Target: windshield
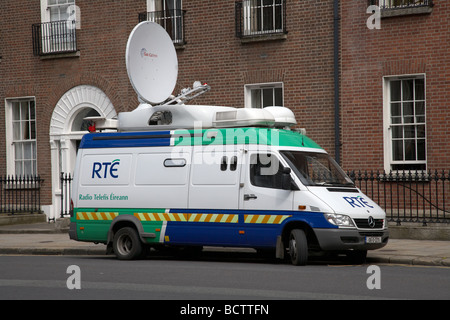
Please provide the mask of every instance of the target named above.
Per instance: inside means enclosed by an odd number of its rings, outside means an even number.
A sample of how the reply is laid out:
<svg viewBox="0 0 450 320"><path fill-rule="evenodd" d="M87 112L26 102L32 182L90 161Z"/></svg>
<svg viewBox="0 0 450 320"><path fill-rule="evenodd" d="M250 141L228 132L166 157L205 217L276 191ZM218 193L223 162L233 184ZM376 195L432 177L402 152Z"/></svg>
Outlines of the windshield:
<svg viewBox="0 0 450 320"><path fill-rule="evenodd" d="M281 151L282 155L288 163L304 185L309 186L355 186L351 179L347 176L339 166L328 154L311 152L291 151Z"/></svg>

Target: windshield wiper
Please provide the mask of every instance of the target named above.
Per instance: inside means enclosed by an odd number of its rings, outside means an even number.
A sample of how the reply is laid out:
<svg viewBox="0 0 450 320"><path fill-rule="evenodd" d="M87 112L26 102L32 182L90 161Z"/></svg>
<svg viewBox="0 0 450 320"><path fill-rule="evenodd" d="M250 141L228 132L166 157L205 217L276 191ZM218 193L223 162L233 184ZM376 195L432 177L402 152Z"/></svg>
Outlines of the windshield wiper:
<svg viewBox="0 0 450 320"><path fill-rule="evenodd" d="M343 186L354 187L354 184L349 182L345 183L335 182L329 181L325 181L323 182L315 183L316 186Z"/></svg>

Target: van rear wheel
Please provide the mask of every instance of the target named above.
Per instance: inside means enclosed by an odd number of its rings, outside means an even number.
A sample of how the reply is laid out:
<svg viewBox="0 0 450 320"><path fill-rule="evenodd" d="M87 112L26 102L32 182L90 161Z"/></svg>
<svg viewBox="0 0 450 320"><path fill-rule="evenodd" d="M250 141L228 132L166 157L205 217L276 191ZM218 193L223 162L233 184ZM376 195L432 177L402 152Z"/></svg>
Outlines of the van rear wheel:
<svg viewBox="0 0 450 320"><path fill-rule="evenodd" d="M118 259L123 260L131 260L141 256L143 250L143 246L135 229L130 227L125 227L120 229L115 233L113 241L113 246L114 252Z"/></svg>
<svg viewBox="0 0 450 320"><path fill-rule="evenodd" d="M304 230L300 229L293 229L290 234L289 241L289 252L292 264L295 265L306 265L308 257L308 250L307 239Z"/></svg>

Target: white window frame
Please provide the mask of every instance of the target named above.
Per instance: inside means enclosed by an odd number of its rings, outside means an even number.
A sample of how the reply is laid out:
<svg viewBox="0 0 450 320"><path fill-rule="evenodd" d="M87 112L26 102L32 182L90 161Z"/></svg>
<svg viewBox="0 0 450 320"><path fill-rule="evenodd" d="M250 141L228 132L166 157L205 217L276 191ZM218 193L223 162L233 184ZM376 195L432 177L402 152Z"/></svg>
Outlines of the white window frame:
<svg viewBox="0 0 450 320"><path fill-rule="evenodd" d="M281 96L282 102L280 106L284 106L284 87L283 82L273 82L269 83L248 84L244 86L245 108L256 108L255 103L252 98L252 90L276 89L281 89ZM275 97L273 97L273 102L274 100L273 106L275 106ZM263 96L261 93L261 100ZM262 105L262 100L261 102L261 107ZM275 94L275 92L272 93Z"/></svg>
<svg viewBox="0 0 450 320"><path fill-rule="evenodd" d="M161 0L147 0L147 17L148 21L159 23L162 27L166 29L167 18L160 19L160 21L156 21L157 19L149 13L157 11L174 10L179 10L181 16L176 15L169 18L172 22L172 28L173 28L172 32L168 31L171 35L172 39L175 44L184 42L183 36L184 37L183 29L182 14L183 3L182 0L173 0L168 0L173 2L173 9L166 8L166 0L162 0L162 4L162 8L157 8L157 2L160 2ZM178 8L177 1L181 2Z"/></svg>
<svg viewBox="0 0 450 320"><path fill-rule="evenodd" d="M32 151L30 161L35 162L31 167L31 172L26 174L37 175L38 170L37 161L37 143L38 139L37 134L37 119L36 112L37 114L36 100L34 96L23 97L9 98L5 99L6 142L7 175L19 175L23 176L25 174L23 166L21 172L16 172L16 154L15 150L16 146L25 142L29 142L34 143L34 155ZM29 102L34 101L35 114L34 125L34 139L20 140L14 140L13 110L14 103L21 102Z"/></svg>
<svg viewBox="0 0 450 320"><path fill-rule="evenodd" d="M73 3L57 4L49 4L49 0L40 0L41 8L41 22L43 23L52 21L51 20L50 8L53 7L76 5L76 0L73 0Z"/></svg>
<svg viewBox="0 0 450 320"><path fill-rule="evenodd" d="M51 9L54 8L58 9L59 13L59 19L53 21L61 21L65 19L61 19L61 13L67 13L68 8L73 5L76 5L75 0L64 0L65 3L50 4L49 1L50 0L47 0L47 9L49 17L49 20L47 21L52 21L51 19ZM62 0L59 0L55 2L58 2ZM69 18L68 16L66 20Z"/></svg>
<svg viewBox="0 0 450 320"><path fill-rule="evenodd" d="M426 104L427 100L426 95L426 74L422 73L417 74L411 74L388 76L383 77L383 129L384 151L384 167L386 172L403 172L403 169L396 169L392 166L399 165L424 165L424 168L419 170L411 169L411 172L425 172L427 169L427 161L428 157L427 152L427 129L426 112L427 108ZM393 124L391 121L391 81L400 80L410 80L423 79L424 83L424 110L423 121L417 122L416 108L415 107L416 102L422 102L422 100L415 100L415 91L413 94L413 99L406 102L413 102L413 116L414 122L409 124L403 122L403 102L403 96L398 103L401 103L401 123L397 124ZM425 145L425 160L417 160L418 153L417 146L415 150L416 154L416 160L408 160L394 161L393 146L393 133L394 127L402 127L402 136L395 139L398 140L405 140L405 132L403 129L408 126L415 126L415 137L408 140L414 140L416 145L418 140L424 139ZM418 137L417 132L418 126L424 126L424 138ZM403 157L405 157L405 151L403 148Z"/></svg>
<svg viewBox="0 0 450 320"><path fill-rule="evenodd" d="M149 12L153 11L166 10L165 6L165 0L163 3L164 8L156 8L156 1L162 1L160 0L147 0L147 11ZM175 8L177 0L169 0L174 2L174 9L182 9L182 0L180 1L181 3L181 7L179 8Z"/></svg>
<svg viewBox="0 0 450 320"><path fill-rule="evenodd" d="M244 32L244 36L248 36L266 34L281 33L284 29L284 25L283 6L285 5L282 0L278 5L275 0L272 0L272 4L264 5L264 0L244 0L243 3ZM272 16L272 21L273 27L268 29L264 24L264 8L266 8L271 6L273 11ZM281 20L281 27L276 29L277 13L275 9L280 6L279 11L281 16L277 18ZM259 28L258 24L259 20L261 24Z"/></svg>

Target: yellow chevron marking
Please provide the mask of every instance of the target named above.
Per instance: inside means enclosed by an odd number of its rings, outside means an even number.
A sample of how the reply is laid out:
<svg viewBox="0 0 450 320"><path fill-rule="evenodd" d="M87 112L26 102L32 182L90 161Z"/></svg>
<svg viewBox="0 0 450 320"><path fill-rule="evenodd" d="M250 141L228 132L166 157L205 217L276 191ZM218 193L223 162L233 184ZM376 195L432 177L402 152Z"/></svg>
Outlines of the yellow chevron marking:
<svg viewBox="0 0 450 320"><path fill-rule="evenodd" d="M245 223L256 224L280 224L286 219L292 216L293 215L244 215L244 221Z"/></svg>
<svg viewBox="0 0 450 320"><path fill-rule="evenodd" d="M112 220L119 215L117 212L77 212L77 220Z"/></svg>
<svg viewBox="0 0 450 320"><path fill-rule="evenodd" d="M133 215L141 221L168 221L191 222L203 222L226 223L238 223L238 214L218 214L184 213L156 213L138 212Z"/></svg>

